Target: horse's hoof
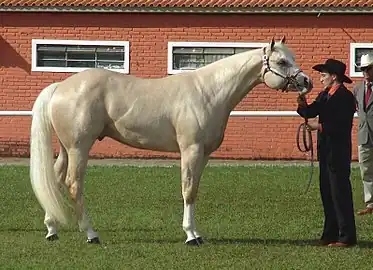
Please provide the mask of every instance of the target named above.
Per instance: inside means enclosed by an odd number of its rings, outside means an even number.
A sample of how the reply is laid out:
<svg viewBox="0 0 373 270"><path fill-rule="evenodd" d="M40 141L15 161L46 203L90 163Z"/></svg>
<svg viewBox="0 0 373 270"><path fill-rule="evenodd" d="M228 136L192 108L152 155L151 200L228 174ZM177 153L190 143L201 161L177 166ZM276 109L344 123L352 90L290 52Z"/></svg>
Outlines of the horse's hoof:
<svg viewBox="0 0 373 270"><path fill-rule="evenodd" d="M204 243L203 242L203 241L201 237L198 237L198 238L190 240L186 242L186 245L195 246L199 246Z"/></svg>
<svg viewBox="0 0 373 270"><path fill-rule="evenodd" d="M49 241L54 241L59 239L58 235L56 234L52 234L54 235L51 235L45 238Z"/></svg>
<svg viewBox="0 0 373 270"><path fill-rule="evenodd" d="M94 237L96 238L89 239L88 238L87 243L92 244L100 244L100 241L98 237Z"/></svg>
<svg viewBox="0 0 373 270"><path fill-rule="evenodd" d="M202 238L203 237L197 237L196 239L199 243L200 244L204 244L204 242Z"/></svg>

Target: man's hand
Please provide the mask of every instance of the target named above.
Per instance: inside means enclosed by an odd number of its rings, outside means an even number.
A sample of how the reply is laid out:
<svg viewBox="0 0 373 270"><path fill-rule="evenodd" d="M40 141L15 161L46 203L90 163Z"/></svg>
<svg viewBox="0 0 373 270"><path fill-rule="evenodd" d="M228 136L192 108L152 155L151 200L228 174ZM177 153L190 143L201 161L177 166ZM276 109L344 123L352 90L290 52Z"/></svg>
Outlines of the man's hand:
<svg viewBox="0 0 373 270"><path fill-rule="evenodd" d="M307 124L307 128L312 131L320 129L319 128L319 123L317 122L308 122Z"/></svg>
<svg viewBox="0 0 373 270"><path fill-rule="evenodd" d="M299 95L297 98L297 102L299 107L303 107L302 108L307 106L306 97L303 95Z"/></svg>

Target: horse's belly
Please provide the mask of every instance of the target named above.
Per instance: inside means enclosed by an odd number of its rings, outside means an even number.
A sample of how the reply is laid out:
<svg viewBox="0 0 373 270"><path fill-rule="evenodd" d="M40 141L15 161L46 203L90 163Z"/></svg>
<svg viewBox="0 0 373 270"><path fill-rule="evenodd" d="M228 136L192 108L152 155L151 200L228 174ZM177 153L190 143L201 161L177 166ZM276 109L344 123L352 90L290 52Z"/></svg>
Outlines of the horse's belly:
<svg viewBox="0 0 373 270"><path fill-rule="evenodd" d="M172 131L165 128L161 129L157 128L155 129L150 126L148 126L145 128L130 129L122 127L120 128L115 128L115 132L114 130L107 135L120 142L136 148L158 151L167 152L179 152L179 147L175 138Z"/></svg>
<svg viewBox="0 0 373 270"><path fill-rule="evenodd" d="M179 147L176 141L170 140L164 141L166 140L155 139L151 139L147 137L137 136L133 139L129 138L128 137L124 143L136 148L166 152L179 152Z"/></svg>
<svg viewBox="0 0 373 270"><path fill-rule="evenodd" d="M224 137L224 132L217 131L217 132L208 136L204 148L205 146L205 152L210 153L211 153L217 150L220 146L223 141Z"/></svg>

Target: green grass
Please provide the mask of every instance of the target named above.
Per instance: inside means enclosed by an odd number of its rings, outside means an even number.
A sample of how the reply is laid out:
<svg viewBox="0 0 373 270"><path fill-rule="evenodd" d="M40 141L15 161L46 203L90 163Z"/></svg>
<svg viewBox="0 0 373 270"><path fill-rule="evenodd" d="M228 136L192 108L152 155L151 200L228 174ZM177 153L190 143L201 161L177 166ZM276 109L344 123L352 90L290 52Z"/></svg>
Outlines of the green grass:
<svg viewBox="0 0 373 270"><path fill-rule="evenodd" d="M165 168L143 167L89 167L86 179L86 202L89 213L102 241L102 245L89 245L85 243L86 235L79 232L75 226L60 229L60 241L48 242L44 239L45 233L43 222L44 214L36 200L31 188L28 173L28 167L16 166L0 167L0 215L0 269L372 269L373 241L373 226L372 217L356 217L359 245L349 249L337 249L315 246L314 242L319 238L323 223L322 208L318 190L317 167L309 193L303 194L307 183L308 167L206 167L201 183L196 209L197 226L207 243L199 248L184 246L185 235L181 228L182 212L182 201L180 193L180 173L178 167ZM357 169L353 169L352 180L355 204L355 210L362 208L362 183Z"/></svg>

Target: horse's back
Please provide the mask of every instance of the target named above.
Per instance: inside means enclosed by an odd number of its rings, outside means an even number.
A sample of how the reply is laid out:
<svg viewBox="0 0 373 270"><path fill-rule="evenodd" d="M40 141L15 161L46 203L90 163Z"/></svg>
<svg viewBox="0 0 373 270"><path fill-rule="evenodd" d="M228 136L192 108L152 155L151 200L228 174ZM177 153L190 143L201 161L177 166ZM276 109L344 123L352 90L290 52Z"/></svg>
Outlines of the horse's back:
<svg viewBox="0 0 373 270"><path fill-rule="evenodd" d="M211 125L211 112L207 112L202 93L195 84L193 73L183 74L161 78L139 78L131 75L127 75L102 69L91 69L73 75L59 84L52 99L53 122L56 130L65 133L75 131L78 135L87 134L93 138L111 137L123 143L137 147L156 150L179 151L177 141L181 140L188 144L199 138L206 136L200 133L208 127L205 125ZM213 129L207 133L216 133Z"/></svg>
<svg viewBox="0 0 373 270"><path fill-rule="evenodd" d="M57 132L66 133L66 138L72 135L67 133L74 131L80 134L89 133L90 137L100 138L108 136L127 144L142 148L155 148L161 151L164 144L168 144L165 148L169 150L178 151L176 144L170 142L175 139L175 133L171 119L170 104L170 91L165 95L160 93L162 87L167 88L167 79L146 79L101 69L91 69L76 74L66 79L59 84L51 101L53 118L53 123Z"/></svg>

